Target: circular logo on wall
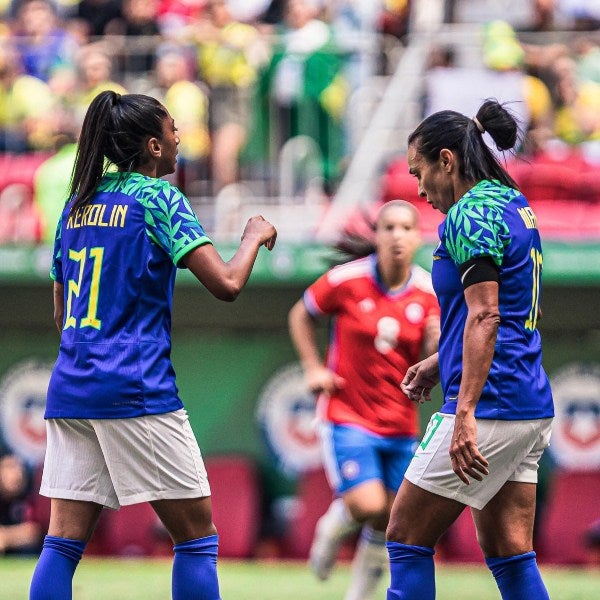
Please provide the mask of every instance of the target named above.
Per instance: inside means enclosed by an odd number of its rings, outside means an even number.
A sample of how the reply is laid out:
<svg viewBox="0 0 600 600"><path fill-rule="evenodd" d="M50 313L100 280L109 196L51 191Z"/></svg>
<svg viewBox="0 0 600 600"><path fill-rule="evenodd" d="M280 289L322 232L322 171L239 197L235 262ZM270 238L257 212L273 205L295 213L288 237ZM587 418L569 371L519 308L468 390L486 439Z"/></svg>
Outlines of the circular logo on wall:
<svg viewBox="0 0 600 600"><path fill-rule="evenodd" d="M46 443L46 433L44 417L48 384L52 369L51 365L32 359L17 364L7 371L0 381L0 427L2 431L4 440L9 447L31 464L39 464L43 460Z"/></svg>
<svg viewBox="0 0 600 600"><path fill-rule="evenodd" d="M551 382L555 406L555 417L553 425L551 442L549 448L558 465L579 470L596 469L600 467L600 365L578 363L566 366L553 374Z"/></svg>
<svg viewBox="0 0 600 600"><path fill-rule="evenodd" d="M273 453L281 469L288 475L296 475L321 465L321 450L315 422L315 398L306 387L301 366L295 363L277 370L260 392L257 408L257 419L265 436L268 446Z"/></svg>

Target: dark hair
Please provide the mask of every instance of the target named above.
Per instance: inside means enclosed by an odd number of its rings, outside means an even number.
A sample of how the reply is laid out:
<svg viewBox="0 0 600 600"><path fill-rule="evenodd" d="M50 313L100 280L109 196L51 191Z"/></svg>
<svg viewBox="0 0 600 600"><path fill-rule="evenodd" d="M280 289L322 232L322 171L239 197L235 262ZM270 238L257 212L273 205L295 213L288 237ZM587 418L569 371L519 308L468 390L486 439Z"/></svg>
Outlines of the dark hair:
<svg viewBox="0 0 600 600"><path fill-rule="evenodd" d="M140 165L144 159L144 145L150 137L162 138L162 121L169 114L159 101L149 96L138 94L129 94L121 95L113 91L104 91L97 95L91 103L84 118L71 180L69 198L76 197L72 210L90 202L106 170L105 157L121 171L130 171Z"/></svg>
<svg viewBox="0 0 600 600"><path fill-rule="evenodd" d="M445 148L457 153L460 159L460 175L468 180L475 181L495 179L512 188L519 189L516 183L489 148L483 139L483 133L488 132L499 151L511 150L517 143L520 131L518 121L505 107L495 100L488 99L482 105L473 119L455 111L447 110L434 113L421 122L417 128L409 135L408 144L414 145L429 163L438 160L441 150Z"/></svg>
<svg viewBox="0 0 600 600"><path fill-rule="evenodd" d="M401 199L395 199L376 206L364 207L358 209L343 229L340 237L333 247L336 253L330 263L334 265L365 257L377 251L375 243L375 234L382 215L388 210L394 208L402 208L411 212L415 225L420 227L420 213L412 203Z"/></svg>

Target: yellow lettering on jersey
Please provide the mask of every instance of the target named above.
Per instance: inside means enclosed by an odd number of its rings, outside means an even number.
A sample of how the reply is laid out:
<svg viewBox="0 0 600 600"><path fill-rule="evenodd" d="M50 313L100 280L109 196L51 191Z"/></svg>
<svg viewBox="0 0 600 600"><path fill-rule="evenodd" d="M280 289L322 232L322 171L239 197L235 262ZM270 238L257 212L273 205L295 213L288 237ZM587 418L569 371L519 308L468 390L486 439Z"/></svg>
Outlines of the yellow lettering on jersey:
<svg viewBox="0 0 600 600"><path fill-rule="evenodd" d="M82 217L82 221L83 223L87 223L89 213L90 213L92 206L88 205L86 205L83 209Z"/></svg>
<svg viewBox="0 0 600 600"><path fill-rule="evenodd" d="M104 204L95 204L91 205L87 205L74 211L68 218L66 228L71 229L86 226L114 227L125 228L125 223L128 205L116 205L112 207L107 222L105 215L107 206Z"/></svg>
<svg viewBox="0 0 600 600"><path fill-rule="evenodd" d="M96 224L99 226L104 227L108 226L108 222L106 222L102 219L104 219L104 214L106 209L106 205L101 205L101 206L98 223Z"/></svg>
<svg viewBox="0 0 600 600"><path fill-rule="evenodd" d="M128 205L115 205L111 212L110 222L110 226L123 228L125 225L125 219L128 209Z"/></svg>
<svg viewBox="0 0 600 600"><path fill-rule="evenodd" d="M81 226L81 212L79 208L75 211L74 223L74 227L76 227L76 228Z"/></svg>
<svg viewBox="0 0 600 600"><path fill-rule="evenodd" d="M89 225L93 226L97 224L98 219L98 215L100 207L99 205L92 205L90 208L90 212L87 219L86 224Z"/></svg>
<svg viewBox="0 0 600 600"><path fill-rule="evenodd" d="M530 207L524 207L518 209L519 214L524 222L527 229L537 229L537 220L535 215L533 211Z"/></svg>

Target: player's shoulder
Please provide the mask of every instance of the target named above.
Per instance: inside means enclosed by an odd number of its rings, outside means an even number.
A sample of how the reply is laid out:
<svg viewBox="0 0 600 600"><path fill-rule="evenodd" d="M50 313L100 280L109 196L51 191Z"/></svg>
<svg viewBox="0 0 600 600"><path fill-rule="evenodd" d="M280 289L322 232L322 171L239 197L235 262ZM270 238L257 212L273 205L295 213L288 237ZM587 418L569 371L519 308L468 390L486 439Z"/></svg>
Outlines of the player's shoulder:
<svg viewBox="0 0 600 600"><path fill-rule="evenodd" d="M411 285L423 292L434 295L435 294L432 282L431 274L427 271L421 267L417 265L413 265L411 271Z"/></svg>
<svg viewBox="0 0 600 600"><path fill-rule="evenodd" d="M468 191L459 202L452 207L450 211L455 215L469 211L473 211L472 216L479 214L482 215L488 212L502 212L514 199L523 196L519 190L509 187L497 181L485 180L481 181Z"/></svg>
<svg viewBox="0 0 600 600"><path fill-rule="evenodd" d="M165 200L170 201L184 197L180 190L165 180L146 176L139 173L126 173L108 172L103 178L98 189L102 192L116 192L134 198L144 204L149 200L161 198Z"/></svg>
<svg viewBox="0 0 600 600"><path fill-rule="evenodd" d="M372 276L373 270L373 260L372 255L355 260L333 267L326 275L328 281L330 285L335 286Z"/></svg>

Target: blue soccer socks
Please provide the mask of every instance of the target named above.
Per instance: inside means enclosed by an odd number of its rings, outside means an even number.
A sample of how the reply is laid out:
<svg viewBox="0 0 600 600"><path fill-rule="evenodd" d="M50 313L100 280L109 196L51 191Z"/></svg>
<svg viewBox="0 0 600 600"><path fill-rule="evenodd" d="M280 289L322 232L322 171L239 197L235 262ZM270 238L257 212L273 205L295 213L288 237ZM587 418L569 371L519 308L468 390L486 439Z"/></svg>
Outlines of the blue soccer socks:
<svg viewBox="0 0 600 600"><path fill-rule="evenodd" d="M407 545L396 542L386 542L390 561L391 584L387 592L387 600L435 600L435 577L433 556L435 550L427 547Z"/></svg>
<svg viewBox="0 0 600 600"><path fill-rule="evenodd" d="M172 594L173 600L220 600L217 572L218 534L193 540L174 545L175 554L172 575Z"/></svg>
<svg viewBox="0 0 600 600"><path fill-rule="evenodd" d="M536 553L532 551L527 553L508 557L492 558L486 558L486 563L495 579L503 600L548 600L549 596L541 577L535 557Z"/></svg>
<svg viewBox="0 0 600 600"><path fill-rule="evenodd" d="M82 541L63 538L47 535L44 540L43 547L34 572L30 588L30 600L72 600L72 582L74 573L84 551L86 543Z"/></svg>

